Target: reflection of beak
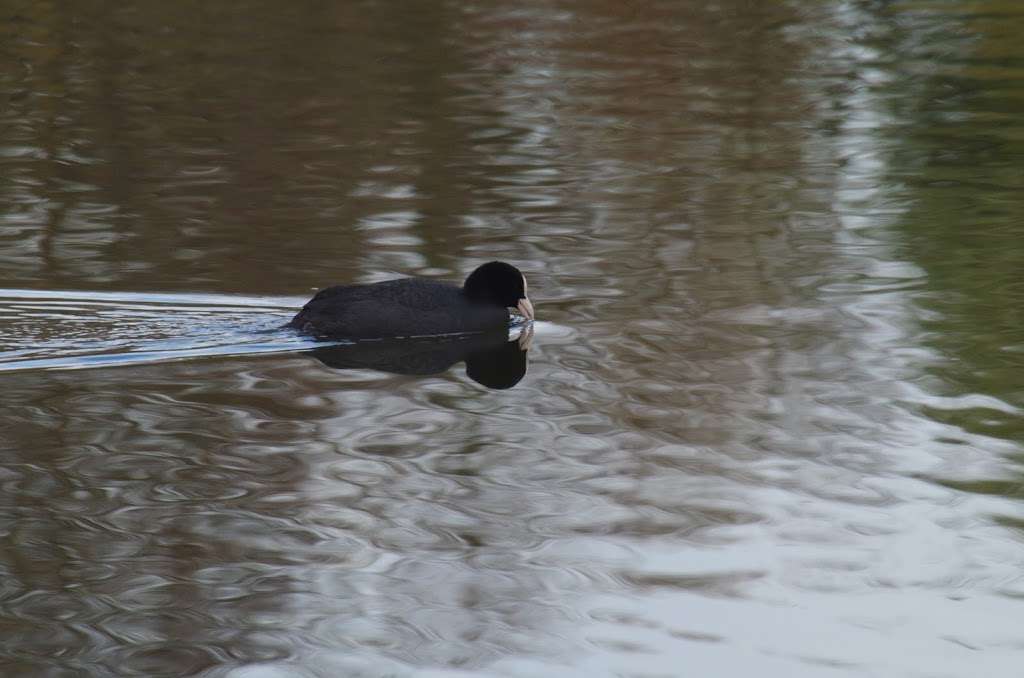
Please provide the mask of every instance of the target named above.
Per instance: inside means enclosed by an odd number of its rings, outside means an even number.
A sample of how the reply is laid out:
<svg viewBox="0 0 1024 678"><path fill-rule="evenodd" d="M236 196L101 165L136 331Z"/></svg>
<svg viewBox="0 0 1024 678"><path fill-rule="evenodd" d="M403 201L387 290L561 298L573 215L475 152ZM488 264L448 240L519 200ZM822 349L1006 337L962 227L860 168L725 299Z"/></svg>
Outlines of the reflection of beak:
<svg viewBox="0 0 1024 678"><path fill-rule="evenodd" d="M528 351L532 342L534 334L534 327L532 323L527 325L518 338L518 346L521 351Z"/></svg>
<svg viewBox="0 0 1024 678"><path fill-rule="evenodd" d="M529 320L534 320L534 310L532 304L528 298L525 297L520 299L516 308L522 316Z"/></svg>

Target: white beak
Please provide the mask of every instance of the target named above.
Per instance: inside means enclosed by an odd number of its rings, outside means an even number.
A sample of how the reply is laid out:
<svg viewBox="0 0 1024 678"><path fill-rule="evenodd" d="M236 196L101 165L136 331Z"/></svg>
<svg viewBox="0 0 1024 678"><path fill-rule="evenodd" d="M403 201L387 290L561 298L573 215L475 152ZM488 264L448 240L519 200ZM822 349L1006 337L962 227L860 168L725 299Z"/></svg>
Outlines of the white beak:
<svg viewBox="0 0 1024 678"><path fill-rule="evenodd" d="M532 304L528 298L525 297L520 299L516 308L522 316L529 320L534 320L534 310Z"/></svg>

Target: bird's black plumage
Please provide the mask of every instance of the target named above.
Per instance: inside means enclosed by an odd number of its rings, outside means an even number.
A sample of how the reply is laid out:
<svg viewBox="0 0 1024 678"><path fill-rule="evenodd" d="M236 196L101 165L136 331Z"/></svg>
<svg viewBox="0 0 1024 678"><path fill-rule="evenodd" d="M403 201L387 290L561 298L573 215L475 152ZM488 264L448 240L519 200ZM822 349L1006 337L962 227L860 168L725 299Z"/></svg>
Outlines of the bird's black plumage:
<svg viewBox="0 0 1024 678"><path fill-rule="evenodd" d="M427 336L461 333L475 333L507 327L509 319L508 306L516 306L518 300L525 299L525 281L517 268L501 262L491 262L480 267L472 273L463 287L428 279L409 278L364 285L343 285L326 288L315 295L291 321L288 326L321 338L342 339L364 339Z"/></svg>

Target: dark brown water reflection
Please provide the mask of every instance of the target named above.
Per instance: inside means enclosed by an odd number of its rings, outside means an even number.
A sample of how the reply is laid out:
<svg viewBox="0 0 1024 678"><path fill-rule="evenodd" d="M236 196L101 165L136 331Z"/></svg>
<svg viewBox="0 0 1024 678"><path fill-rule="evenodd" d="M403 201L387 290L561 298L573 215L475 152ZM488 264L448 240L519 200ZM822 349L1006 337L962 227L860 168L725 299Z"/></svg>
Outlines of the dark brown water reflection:
<svg viewBox="0 0 1024 678"><path fill-rule="evenodd" d="M1024 201L1024 10L1013 0L873 2L304 3L0 2L0 319L4 322L0 430L0 661L7 676L665 676L698 675L1017 676L1022 656L1024 481ZM392 374L349 363L337 371L307 353L249 354L309 347L273 329L315 285L415 274L456 279L487 258L513 260L528 272L540 319L527 373L511 390L486 390L457 368L431 376Z"/></svg>

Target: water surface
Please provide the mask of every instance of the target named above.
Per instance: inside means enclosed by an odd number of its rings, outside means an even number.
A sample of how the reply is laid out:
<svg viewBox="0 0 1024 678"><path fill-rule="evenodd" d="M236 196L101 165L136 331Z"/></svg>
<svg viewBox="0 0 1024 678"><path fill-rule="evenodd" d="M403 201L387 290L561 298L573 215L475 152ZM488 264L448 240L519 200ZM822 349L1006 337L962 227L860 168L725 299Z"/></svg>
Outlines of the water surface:
<svg viewBox="0 0 1024 678"><path fill-rule="evenodd" d="M890 2L395 3L114 3L93 0L72 4L0 2L0 403L0 665L5 676L683 676L1016 676L1022 659L1024 396L1024 173L1024 10L1010 0ZM523 268L541 320L523 377L509 389L488 389L458 365L426 375L323 363L303 338L274 332L317 286L418 275L455 280L495 257Z"/></svg>

